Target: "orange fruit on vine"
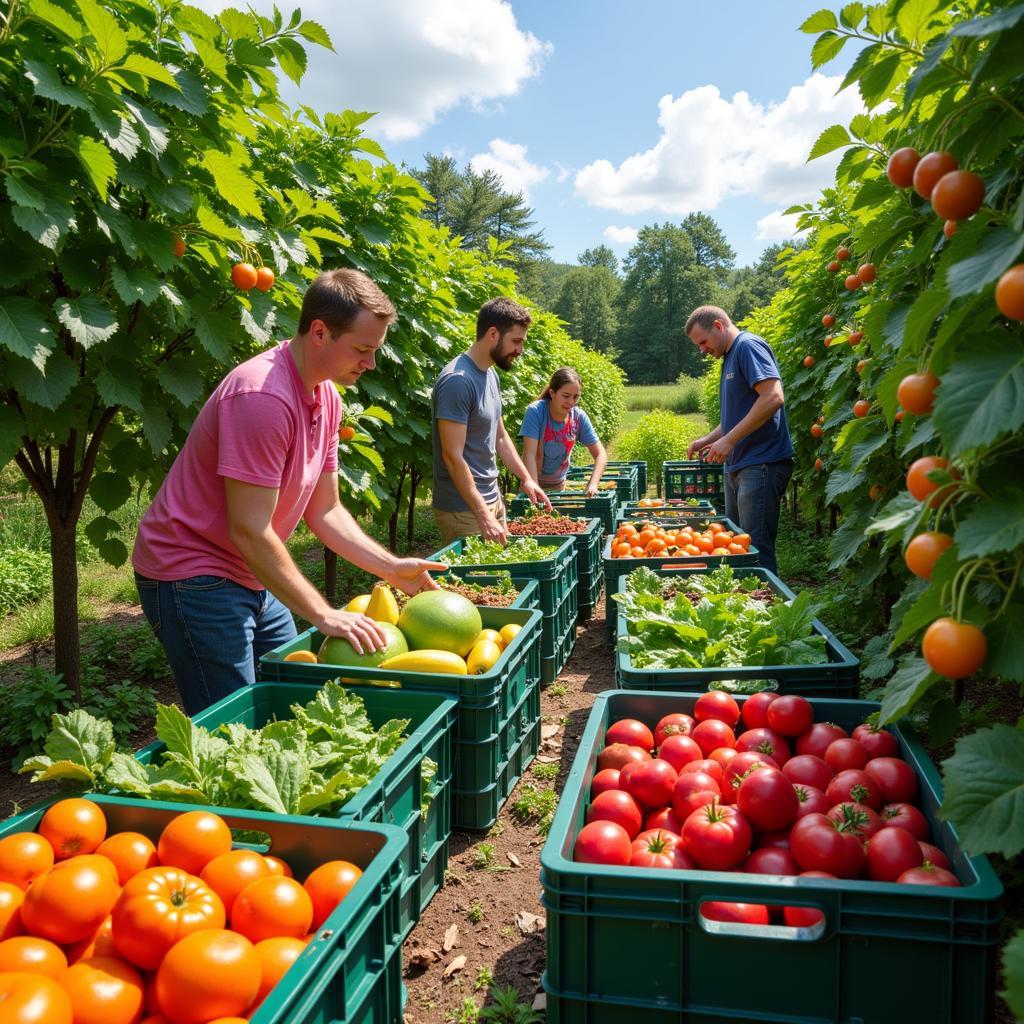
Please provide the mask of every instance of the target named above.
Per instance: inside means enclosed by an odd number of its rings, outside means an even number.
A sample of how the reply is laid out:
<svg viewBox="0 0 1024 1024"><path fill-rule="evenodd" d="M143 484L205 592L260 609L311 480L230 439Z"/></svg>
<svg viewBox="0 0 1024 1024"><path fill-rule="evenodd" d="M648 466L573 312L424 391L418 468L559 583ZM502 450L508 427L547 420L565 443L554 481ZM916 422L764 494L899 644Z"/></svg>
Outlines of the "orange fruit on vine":
<svg viewBox="0 0 1024 1024"><path fill-rule="evenodd" d="M186 244L182 238L176 234L173 237L173 243L172 248L173 254L176 259L181 259L186 251Z"/></svg>
<svg viewBox="0 0 1024 1024"><path fill-rule="evenodd" d="M951 617L943 617L932 622L925 632L922 642L922 654L931 669L946 678L959 679L968 677L981 668L987 658L987 641L982 630L970 623L959 621Z"/></svg>
<svg viewBox="0 0 1024 1024"><path fill-rule="evenodd" d="M953 543L952 537L944 532L926 531L915 536L909 543L904 553L904 560L909 570L916 576L923 579L931 579L935 565L940 557Z"/></svg>
<svg viewBox="0 0 1024 1024"><path fill-rule="evenodd" d="M884 492L884 487L880 484L873 484L869 490L869 498L872 500L877 500Z"/></svg>
<svg viewBox="0 0 1024 1024"><path fill-rule="evenodd" d="M53 804L45 813L38 826L37 832L50 842L54 850L55 861L61 861L79 854L92 854L106 838L107 824L103 810L93 801L80 798L68 798Z"/></svg>
<svg viewBox="0 0 1024 1024"><path fill-rule="evenodd" d="M823 463L820 457L815 459L814 468L816 471L820 471L823 467Z"/></svg>
<svg viewBox="0 0 1024 1024"><path fill-rule="evenodd" d="M71 999L55 979L36 972L12 971L0 974L0 1011L4 1022L12 1024L72 1024L73 1014Z"/></svg>
<svg viewBox="0 0 1024 1024"><path fill-rule="evenodd" d="M889 180L894 186L902 188L910 187L913 183L913 177L914 171L920 159L920 155L917 150L911 147L903 147L893 152L888 160L886 172Z"/></svg>
<svg viewBox="0 0 1024 1024"><path fill-rule="evenodd" d="M862 331L854 331L849 334L848 339L849 343L852 347L856 347L862 340L864 335Z"/></svg>
<svg viewBox="0 0 1024 1024"><path fill-rule="evenodd" d="M951 239L957 231L957 222L954 220L946 220L943 226L943 234L947 240Z"/></svg>
<svg viewBox="0 0 1024 1024"><path fill-rule="evenodd" d="M853 413L856 418L862 418L868 415L870 411L871 404L868 400L860 399L855 402L853 408Z"/></svg>
<svg viewBox="0 0 1024 1024"><path fill-rule="evenodd" d="M954 479L959 478L954 468L950 469L947 459L937 456L924 456L914 461L909 468L907 475L907 489L919 502L931 497L931 506L936 507L940 504L953 488L953 484L942 486L928 478L927 474L936 470L947 470Z"/></svg>
<svg viewBox="0 0 1024 1024"><path fill-rule="evenodd" d="M902 422L904 418L905 414L905 410L899 409L896 413L894 417L895 422Z"/></svg>
<svg viewBox="0 0 1024 1024"><path fill-rule="evenodd" d="M936 214L944 220L958 221L966 219L978 211L983 204L986 190L984 179L976 173L962 170L956 170L948 173L937 181L931 193L931 203Z"/></svg>
<svg viewBox="0 0 1024 1024"><path fill-rule="evenodd" d="M822 323L825 327L829 328L833 326L836 321L834 315L830 314L826 314L822 316Z"/></svg>
<svg viewBox="0 0 1024 1024"><path fill-rule="evenodd" d="M339 431L339 441L346 442L352 440L354 437L356 432L354 427L350 425L343 425Z"/></svg>
<svg viewBox="0 0 1024 1024"><path fill-rule="evenodd" d="M811 435L816 438L820 438L823 433L822 427L816 423L811 425L810 431Z"/></svg>
<svg viewBox="0 0 1024 1024"><path fill-rule="evenodd" d="M0 839L0 882L9 882L24 890L38 877L54 865L54 853L52 845L36 833L24 832L10 835Z"/></svg>
<svg viewBox="0 0 1024 1024"><path fill-rule="evenodd" d="M913 186L918 195L924 199L930 199L934 187L942 177L958 168L958 163L954 155L945 151L933 151L922 157L916 165L913 174Z"/></svg>
<svg viewBox="0 0 1024 1024"><path fill-rule="evenodd" d="M807 368L812 368L815 364L814 356L808 355L803 358L803 365Z"/></svg>
<svg viewBox="0 0 1024 1024"><path fill-rule="evenodd" d="M927 369L924 373L911 374L901 380L897 390L897 399L902 408L914 415L925 415L932 410L936 390L941 380Z"/></svg>
<svg viewBox="0 0 1024 1024"><path fill-rule="evenodd" d="M850 258L850 250L844 246L838 248L836 255L836 259L842 262Z"/></svg>
<svg viewBox="0 0 1024 1024"><path fill-rule="evenodd" d="M876 266L872 263L868 262L859 267L856 275L862 284L867 284L876 280L877 274Z"/></svg>
<svg viewBox="0 0 1024 1024"><path fill-rule="evenodd" d="M848 291L854 291L860 288L862 284L862 281L858 274L850 274L845 278L844 285Z"/></svg>
<svg viewBox="0 0 1024 1024"><path fill-rule="evenodd" d="M820 414L817 418L816 422L823 425L825 422L825 416Z"/></svg>
<svg viewBox="0 0 1024 1024"><path fill-rule="evenodd" d="M1017 264L1003 273L996 286L995 293L996 304L1001 313L1010 320L1024 321L1024 264Z"/></svg>
<svg viewBox="0 0 1024 1024"><path fill-rule="evenodd" d="M856 373L861 374L870 361L869 359L862 359L857 362L856 367Z"/></svg>
<svg viewBox="0 0 1024 1024"><path fill-rule="evenodd" d="M256 289L262 292L267 292L272 288L275 282L275 276L274 272L271 268L264 265L257 269L255 285Z"/></svg>
<svg viewBox="0 0 1024 1024"><path fill-rule="evenodd" d="M826 270L832 273L838 272L841 268L840 263L836 261L832 261L828 263Z"/></svg>
<svg viewBox="0 0 1024 1024"><path fill-rule="evenodd" d="M210 812L197 810L180 814L171 820L165 827L158 840L157 851L161 865L178 867L191 874L199 875L205 866L216 857L230 851L232 847L231 833L224 821L217 815Z"/></svg>
<svg viewBox="0 0 1024 1024"><path fill-rule="evenodd" d="M232 268L231 273L231 278L233 283L239 290L246 291L251 290L257 283L257 270L251 263L245 262L236 263Z"/></svg>

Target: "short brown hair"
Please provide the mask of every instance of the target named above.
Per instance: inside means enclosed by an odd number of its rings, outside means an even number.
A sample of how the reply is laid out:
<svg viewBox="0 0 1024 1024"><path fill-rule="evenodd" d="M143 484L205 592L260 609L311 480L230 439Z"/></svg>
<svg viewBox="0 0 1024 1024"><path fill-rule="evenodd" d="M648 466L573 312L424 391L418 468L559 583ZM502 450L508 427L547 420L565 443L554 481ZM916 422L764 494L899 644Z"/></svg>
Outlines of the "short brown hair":
<svg viewBox="0 0 1024 1024"><path fill-rule="evenodd" d="M694 310L690 315L685 326L684 333L688 336L694 326L699 326L705 330L711 330L715 320L721 320L724 326L732 323L730 316L722 308L712 305L702 305Z"/></svg>
<svg viewBox="0 0 1024 1024"><path fill-rule="evenodd" d="M513 325L520 325L527 328L532 324L532 318L527 309L510 298L502 296L489 300L480 308L477 319L476 332L476 339L481 338L492 326L498 329L500 335L504 335Z"/></svg>
<svg viewBox="0 0 1024 1024"><path fill-rule="evenodd" d="M348 268L327 270L316 277L308 288L303 299L298 327L298 334L305 334L310 328L313 321L319 319L326 323L333 336L348 329L362 311L366 310L390 323L397 319L396 309L391 301L375 282L362 272Z"/></svg>

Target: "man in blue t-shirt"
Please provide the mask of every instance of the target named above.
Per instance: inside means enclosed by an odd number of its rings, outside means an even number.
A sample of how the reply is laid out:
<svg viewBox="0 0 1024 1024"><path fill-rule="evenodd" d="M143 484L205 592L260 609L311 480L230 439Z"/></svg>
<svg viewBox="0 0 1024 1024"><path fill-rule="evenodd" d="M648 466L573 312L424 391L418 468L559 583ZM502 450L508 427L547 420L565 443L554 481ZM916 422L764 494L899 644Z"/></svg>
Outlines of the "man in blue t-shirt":
<svg viewBox="0 0 1024 1024"><path fill-rule="evenodd" d="M464 353L445 365L432 390L433 510L445 545L457 538L475 535L504 544L507 540L504 507L499 490L496 454L520 480L522 491L535 503L551 508L550 501L524 465L503 423L500 388L495 366L507 371L523 353L525 337L531 321L529 311L509 298L499 297L484 304L478 312L476 342Z"/></svg>
<svg viewBox="0 0 1024 1024"><path fill-rule="evenodd" d="M777 572L775 547L781 500L793 470L793 449L785 413L783 389L778 365L769 343L753 333L739 330L722 308L707 305L692 311L684 331L702 353L722 360L720 391L720 424L708 434L694 441L689 448L689 457L700 451L708 461L725 464L726 515L751 535L753 545L759 549L761 566Z"/></svg>

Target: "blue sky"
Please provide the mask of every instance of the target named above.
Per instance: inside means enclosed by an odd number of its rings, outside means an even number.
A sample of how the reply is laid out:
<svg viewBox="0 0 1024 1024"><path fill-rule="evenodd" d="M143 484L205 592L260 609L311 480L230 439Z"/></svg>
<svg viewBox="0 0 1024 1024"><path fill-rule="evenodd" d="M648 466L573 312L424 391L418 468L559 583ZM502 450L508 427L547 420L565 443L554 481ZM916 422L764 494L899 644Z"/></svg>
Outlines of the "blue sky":
<svg viewBox="0 0 1024 1024"><path fill-rule="evenodd" d="M573 262L582 250L605 242L622 257L642 225L681 220L689 211L702 210L720 222L742 265L754 261L767 245L791 235L792 225L779 215L788 205L813 199L830 180L840 153L806 165L806 154L822 128L847 121L861 108L856 92L835 92L857 50L848 48L840 60L812 75L809 56L814 37L798 32L799 23L822 5L821 0L633 0L349 0L304 0L303 15L323 23L335 41L335 55L310 47L310 67L301 89L288 96L323 110L349 108L380 111L366 128L394 161L422 167L425 152L452 154L462 164L496 169L511 190L524 189L555 260ZM225 0L198 0L210 9L226 6ZM256 9L269 9L269 0L254 0Z"/></svg>

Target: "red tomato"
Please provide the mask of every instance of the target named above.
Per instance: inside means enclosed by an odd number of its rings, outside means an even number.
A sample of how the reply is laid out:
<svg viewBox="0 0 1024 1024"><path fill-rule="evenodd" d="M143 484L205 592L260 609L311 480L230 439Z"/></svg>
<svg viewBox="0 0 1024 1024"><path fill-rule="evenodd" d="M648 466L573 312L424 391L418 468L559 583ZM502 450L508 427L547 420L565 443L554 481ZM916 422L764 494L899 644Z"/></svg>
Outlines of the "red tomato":
<svg viewBox="0 0 1024 1024"><path fill-rule="evenodd" d="M869 839L866 847L867 869L868 877L875 881L894 882L905 872L921 866L924 860L924 855L917 840L910 832L898 827L882 828Z"/></svg>
<svg viewBox="0 0 1024 1024"><path fill-rule="evenodd" d="M694 706L694 717L699 722L713 719L721 721L730 727L735 726L740 719L740 709L735 699L729 694L719 690L709 690L698 697Z"/></svg>
<svg viewBox="0 0 1024 1024"><path fill-rule="evenodd" d="M931 830L926 817L918 808L908 803L890 803L883 807L880 814L884 827L899 827L911 832L918 840L927 842L931 837Z"/></svg>
<svg viewBox="0 0 1024 1024"><path fill-rule="evenodd" d="M641 722L635 719L622 719L612 724L607 731L604 744L609 745L620 743L639 747L646 751L651 751L654 747L654 737L650 729Z"/></svg>
<svg viewBox="0 0 1024 1024"><path fill-rule="evenodd" d="M586 823L602 821L616 822L626 833L631 841L642 830L643 816L639 805L632 795L621 790L612 790L598 795L589 806L586 813Z"/></svg>
<svg viewBox="0 0 1024 1024"><path fill-rule="evenodd" d="M824 760L837 773L849 769L862 769L868 763L868 754L858 741L851 738L839 738L829 745L824 754Z"/></svg>
<svg viewBox="0 0 1024 1024"><path fill-rule="evenodd" d="M719 762L710 758L703 758L699 760L690 762L685 765L679 770L680 774L684 774L692 772L703 772L711 776L720 787L723 779L723 767Z"/></svg>
<svg viewBox="0 0 1024 1024"><path fill-rule="evenodd" d="M816 787L799 784L794 784L794 788L798 801L797 819L813 813L827 813L831 806L823 790Z"/></svg>
<svg viewBox="0 0 1024 1024"><path fill-rule="evenodd" d="M574 861L583 863L627 865L632 857L631 839L626 831L614 821L592 821L582 827L576 838L573 855Z"/></svg>
<svg viewBox="0 0 1024 1024"><path fill-rule="evenodd" d="M791 824L797 816L799 802L792 783L778 770L766 768L755 771L743 780L736 793L736 805L752 826L759 831L777 831Z"/></svg>
<svg viewBox="0 0 1024 1024"><path fill-rule="evenodd" d="M598 756L597 769L613 768L621 770L625 765L633 761L646 760L650 759L650 753L640 747L619 743L605 746Z"/></svg>
<svg viewBox="0 0 1024 1024"><path fill-rule="evenodd" d="M785 829L778 832L764 833L757 837L757 849L772 847L789 850L790 846L790 829Z"/></svg>
<svg viewBox="0 0 1024 1024"><path fill-rule="evenodd" d="M848 801L834 805L826 814L831 821L844 826L846 830L856 833L864 842L882 829L882 822L875 810L863 804Z"/></svg>
<svg viewBox="0 0 1024 1024"><path fill-rule="evenodd" d="M707 901L700 905L700 913L706 920L749 924L764 925L769 923L769 915L767 906L763 905L716 901Z"/></svg>
<svg viewBox="0 0 1024 1024"><path fill-rule="evenodd" d="M705 806L693 812L685 821L682 834L685 849L699 867L709 870L725 870L736 867L745 860L751 845L752 833L749 823L733 806L715 804Z"/></svg>
<svg viewBox="0 0 1024 1024"><path fill-rule="evenodd" d="M670 804L678 773L667 760L656 759L638 764L629 774L625 783L627 791L646 809L656 809Z"/></svg>
<svg viewBox="0 0 1024 1024"><path fill-rule="evenodd" d="M703 759L703 752L698 744L692 737L681 734L669 735L658 749L657 758L669 763L677 772L682 770L687 764Z"/></svg>
<svg viewBox="0 0 1024 1024"><path fill-rule="evenodd" d="M734 747L724 746L714 749L708 757L709 760L712 760L719 764L724 776L724 772L733 759L737 756L737 752Z"/></svg>
<svg viewBox="0 0 1024 1024"><path fill-rule="evenodd" d="M796 740L795 749L797 754L811 754L823 758L826 751L831 743L837 739L848 737L847 732L836 724L827 722L819 722L814 724Z"/></svg>
<svg viewBox="0 0 1024 1024"><path fill-rule="evenodd" d="M684 819L677 816L672 807L666 807L649 813L645 819L643 827L645 831L656 830L667 831L676 835L680 835Z"/></svg>
<svg viewBox="0 0 1024 1024"><path fill-rule="evenodd" d="M880 809L883 803L881 789L865 771L857 769L848 769L838 773L826 788L826 797L831 805L847 802L852 802L866 805L875 810Z"/></svg>
<svg viewBox="0 0 1024 1024"><path fill-rule="evenodd" d="M787 761L782 767L783 774L795 784L811 786L824 791L834 776L833 771L823 759L815 755L807 754L798 754Z"/></svg>
<svg viewBox="0 0 1024 1024"><path fill-rule="evenodd" d="M593 778L591 786L591 797L592 799L601 793L611 790L615 790L620 788L620 770L611 768L598 771Z"/></svg>
<svg viewBox="0 0 1024 1024"><path fill-rule="evenodd" d="M799 868L788 849L775 846L764 846L753 851L747 859L742 868L744 872L761 874L790 876L799 874Z"/></svg>
<svg viewBox="0 0 1024 1024"><path fill-rule="evenodd" d="M736 749L740 752L752 751L770 756L780 768L791 755L789 745L781 735L769 728L754 728L743 733L736 739Z"/></svg>
<svg viewBox="0 0 1024 1024"><path fill-rule="evenodd" d="M942 850L928 842L919 840L918 844L922 852L925 862L934 866L943 868L950 869L950 862Z"/></svg>
<svg viewBox="0 0 1024 1024"><path fill-rule="evenodd" d="M704 756L709 758L715 750L721 747L735 747L736 739L732 729L723 721L716 719L709 719L697 723L692 732L692 738L698 743Z"/></svg>
<svg viewBox="0 0 1024 1024"><path fill-rule="evenodd" d="M897 882L903 884L916 884L938 886L959 887L960 883L954 874L947 869L932 865L922 865L922 866L909 869L899 876Z"/></svg>
<svg viewBox="0 0 1024 1024"><path fill-rule="evenodd" d="M681 713L670 713L659 720L655 728L654 735L655 746L660 747L668 736L676 734L688 735L692 732L695 722L691 716Z"/></svg>
<svg viewBox="0 0 1024 1024"><path fill-rule="evenodd" d="M781 695L767 706L766 714L768 727L784 737L798 737L813 725L814 717L813 707L807 699L798 695Z"/></svg>
<svg viewBox="0 0 1024 1024"><path fill-rule="evenodd" d="M680 840L679 836L669 832L658 830L650 830L643 833L632 842L630 866L667 869L672 868L692 868L692 861L680 847Z"/></svg>
<svg viewBox="0 0 1024 1024"><path fill-rule="evenodd" d="M811 907L795 906L785 906L783 910L783 918L785 926L794 927L812 927L824 921L824 914L820 911ZM836 877L826 872L810 870L799 873L799 877L807 877L832 879Z"/></svg>
<svg viewBox="0 0 1024 1024"><path fill-rule="evenodd" d="M812 870L825 871L840 878L857 878L864 868L865 856L861 840L855 832L845 831L845 826L834 822L824 815L811 814L798 820L790 835L790 848L794 858L802 870Z"/></svg>
<svg viewBox="0 0 1024 1024"><path fill-rule="evenodd" d="M895 757L876 757L867 763L864 769L865 773L873 780L881 792L882 803L912 802L916 799L918 791L918 783L915 771L907 762Z"/></svg>
<svg viewBox="0 0 1024 1024"><path fill-rule="evenodd" d="M896 738L891 732L863 722L855 728L851 737L859 742L867 752L870 759L881 757L897 757L899 753L899 744Z"/></svg>
<svg viewBox="0 0 1024 1024"><path fill-rule="evenodd" d="M742 753L738 753L730 762L724 773L722 786L723 802L728 803L734 803L736 793L743 779L753 771L763 768L779 769L777 763L771 758L766 755L751 751L747 751Z"/></svg>
<svg viewBox="0 0 1024 1024"><path fill-rule="evenodd" d="M741 711L742 723L749 729L766 727L768 723L766 714L768 706L778 698L779 694L769 691L762 691L749 696L743 704Z"/></svg>

